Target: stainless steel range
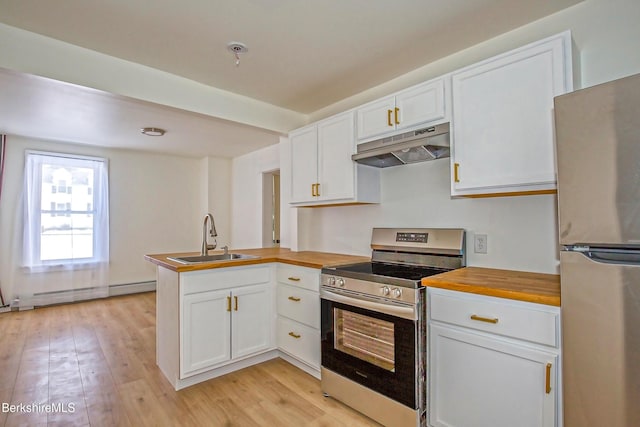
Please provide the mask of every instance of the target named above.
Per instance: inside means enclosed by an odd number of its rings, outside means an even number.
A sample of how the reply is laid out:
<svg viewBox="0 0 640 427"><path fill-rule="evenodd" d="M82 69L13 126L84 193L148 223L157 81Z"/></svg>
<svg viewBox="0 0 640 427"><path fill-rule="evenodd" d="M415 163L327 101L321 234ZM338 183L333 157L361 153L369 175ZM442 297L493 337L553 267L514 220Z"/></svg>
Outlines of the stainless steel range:
<svg viewBox="0 0 640 427"><path fill-rule="evenodd" d="M373 261L325 268L321 270L322 353L321 382L323 393L343 402L388 427L426 426L426 333L425 290L419 279L465 266L465 233L463 229L392 228L374 228L371 242Z"/></svg>

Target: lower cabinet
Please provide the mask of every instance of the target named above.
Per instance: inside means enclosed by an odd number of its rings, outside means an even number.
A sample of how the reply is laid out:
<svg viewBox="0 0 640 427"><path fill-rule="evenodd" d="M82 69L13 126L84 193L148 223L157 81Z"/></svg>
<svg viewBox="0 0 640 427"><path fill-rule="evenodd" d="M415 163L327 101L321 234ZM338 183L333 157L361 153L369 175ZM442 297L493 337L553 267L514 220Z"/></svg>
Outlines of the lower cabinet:
<svg viewBox="0 0 640 427"><path fill-rule="evenodd" d="M434 315L429 314L428 334L429 339L428 376L429 424L433 427L458 427L481 426L504 427L548 427L561 425L560 391L559 308L429 288L429 305ZM528 318L529 325L519 323Z"/></svg>
<svg viewBox="0 0 640 427"><path fill-rule="evenodd" d="M181 331L180 379L214 368L219 365L274 348L273 336L273 303L269 267L252 269L246 268L221 269L184 277L182 289L187 292L182 298ZM231 283L236 287L226 288ZM206 290L221 287L225 289Z"/></svg>
<svg viewBox="0 0 640 427"><path fill-rule="evenodd" d="M319 285L320 271L316 269L280 264L277 272L276 299L278 316L277 321L277 345L280 351L289 356L288 360L307 372L319 378L320 374L320 308Z"/></svg>
<svg viewBox="0 0 640 427"><path fill-rule="evenodd" d="M160 369L176 390L279 356L318 378L320 374L320 326L319 269L296 266L280 263L245 266L216 268L183 272L177 272L158 266L156 301L156 360Z"/></svg>

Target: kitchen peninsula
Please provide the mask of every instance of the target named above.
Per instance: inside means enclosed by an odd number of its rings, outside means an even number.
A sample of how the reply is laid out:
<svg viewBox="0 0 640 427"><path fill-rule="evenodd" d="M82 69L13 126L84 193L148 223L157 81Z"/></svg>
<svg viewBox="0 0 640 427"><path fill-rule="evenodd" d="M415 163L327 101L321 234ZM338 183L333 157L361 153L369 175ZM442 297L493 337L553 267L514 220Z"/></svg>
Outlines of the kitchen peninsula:
<svg viewBox="0 0 640 427"><path fill-rule="evenodd" d="M281 248L266 248L232 251L257 258L202 263L184 264L168 259L192 254L178 253L145 255L145 259L157 265L156 313L157 317L156 342L156 361L161 370L176 390L276 357L281 357L318 378L320 366L319 305L319 269L325 265L366 261L367 257L317 252L295 252Z"/></svg>

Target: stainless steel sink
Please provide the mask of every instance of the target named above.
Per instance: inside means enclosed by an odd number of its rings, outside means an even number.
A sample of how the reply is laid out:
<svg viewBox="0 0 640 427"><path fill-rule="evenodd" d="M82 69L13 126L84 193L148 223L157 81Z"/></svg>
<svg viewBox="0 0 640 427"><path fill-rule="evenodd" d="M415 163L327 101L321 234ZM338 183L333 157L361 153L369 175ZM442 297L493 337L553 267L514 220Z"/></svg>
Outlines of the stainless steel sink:
<svg viewBox="0 0 640 427"><path fill-rule="evenodd" d="M202 256L203 255L195 256L173 257L169 257L166 259L173 261L184 264L194 264L211 262L215 262L235 260L256 259L260 257L258 256L235 253L227 253L225 254L217 254Z"/></svg>

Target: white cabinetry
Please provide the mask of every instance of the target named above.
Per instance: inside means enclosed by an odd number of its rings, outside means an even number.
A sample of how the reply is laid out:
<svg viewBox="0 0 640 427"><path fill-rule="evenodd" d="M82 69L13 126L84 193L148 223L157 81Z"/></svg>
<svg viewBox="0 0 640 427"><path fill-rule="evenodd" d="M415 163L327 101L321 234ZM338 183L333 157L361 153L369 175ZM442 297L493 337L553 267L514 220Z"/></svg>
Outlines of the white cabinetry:
<svg viewBox="0 0 640 427"><path fill-rule="evenodd" d="M319 378L320 372L320 310L319 281L320 271L316 269L279 264L277 271L277 310L278 314L277 327L277 346L287 356L287 360Z"/></svg>
<svg viewBox="0 0 640 427"><path fill-rule="evenodd" d="M429 424L434 427L490 426L495 427L548 427L561 425L561 397L559 332L559 309L554 307L432 288L428 288L428 333L429 341L428 374Z"/></svg>
<svg viewBox="0 0 640 427"><path fill-rule="evenodd" d="M180 281L182 297L180 331L180 378L185 378L205 371L228 362L273 349L273 301L271 289L271 266L241 267L195 271L180 274Z"/></svg>
<svg viewBox="0 0 640 427"><path fill-rule="evenodd" d="M292 190L291 199L292 204L301 206L348 203L379 203L379 173L377 169L355 163L350 158L355 152L354 113L350 111L294 131L290 132L291 150L291 186Z"/></svg>
<svg viewBox="0 0 640 427"><path fill-rule="evenodd" d="M419 125L439 121L444 121L447 116L446 112L445 91L448 80L443 77L423 83L382 99L374 101L356 109L357 123L357 137L360 141L377 137L400 130L412 128Z"/></svg>
<svg viewBox="0 0 640 427"><path fill-rule="evenodd" d="M451 157L452 182L451 193L455 196L508 193L549 192L556 188L553 112L553 97L573 90L572 75L571 37L569 31L478 63L452 73L452 91L453 103Z"/></svg>

